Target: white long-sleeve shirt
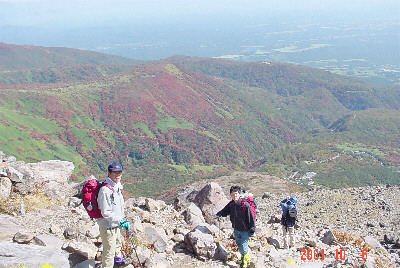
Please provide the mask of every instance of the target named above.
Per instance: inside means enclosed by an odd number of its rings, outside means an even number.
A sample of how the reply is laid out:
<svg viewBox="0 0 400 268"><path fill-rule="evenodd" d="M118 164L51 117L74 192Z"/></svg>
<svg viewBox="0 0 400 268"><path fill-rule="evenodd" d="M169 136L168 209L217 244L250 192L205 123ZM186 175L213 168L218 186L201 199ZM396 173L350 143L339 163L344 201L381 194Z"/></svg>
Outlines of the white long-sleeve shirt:
<svg viewBox="0 0 400 268"><path fill-rule="evenodd" d="M124 200L122 194L122 186L120 183L116 183L109 178L107 178L105 182L113 187L114 192L106 186L101 187L98 194L98 199L97 201L103 217L98 219L97 220L98 225L102 227L113 228L119 226L119 222L124 218Z"/></svg>

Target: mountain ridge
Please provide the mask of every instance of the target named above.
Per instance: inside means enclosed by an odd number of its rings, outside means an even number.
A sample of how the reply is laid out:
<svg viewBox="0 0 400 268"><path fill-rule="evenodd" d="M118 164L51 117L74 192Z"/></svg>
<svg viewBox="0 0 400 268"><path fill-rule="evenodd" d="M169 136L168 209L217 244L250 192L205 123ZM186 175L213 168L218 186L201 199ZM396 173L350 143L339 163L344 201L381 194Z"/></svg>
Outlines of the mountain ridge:
<svg viewBox="0 0 400 268"><path fill-rule="evenodd" d="M160 195L165 192L153 192L158 185L169 185L161 190L166 192L174 187L189 183L214 173L250 167L259 171L285 178L296 172L302 175L311 171L319 173L316 178L329 188L331 168L349 170L349 162L355 167L351 176L356 176L357 168L374 168L373 181L385 182L394 181L400 164L397 160L400 148L396 140L400 131L396 125L399 120L400 94L396 87L386 88L373 87L322 71L306 67L275 63L241 63L212 59L183 57L173 61L165 60L141 63L128 70L117 69L104 76L97 72L85 74L81 80L64 74L65 82L6 85L0 85L0 129L3 134L0 138L1 148L5 153L17 155L24 160L37 161L56 158L73 161L77 167L74 179L78 180L92 172L100 172L112 159L124 162L132 179L140 181L140 189L133 185L130 191L151 196ZM338 153L345 155L326 164L317 164L331 158ZM370 157L366 158L350 152L357 151L366 152ZM74 70L74 65L65 69L59 68L60 72ZM317 74L307 81L306 75ZM291 87L286 91L279 91L287 86ZM208 68L208 73L199 70ZM236 76L230 75L233 68ZM296 90L296 85L301 85L300 90ZM381 175L381 165L385 171Z"/></svg>
<svg viewBox="0 0 400 268"><path fill-rule="evenodd" d="M383 107L382 103L368 103L367 99L371 102L371 96L379 94L379 97L384 98L382 91L392 92L393 101L385 99L385 104L389 105L395 109L399 109L400 97L398 92L399 86L387 87L380 87L369 85L363 82L350 78L319 69L297 65L293 65L285 63L269 62L241 62L209 58L178 56L174 56L163 60L177 63L181 66L204 74L233 79L250 86L262 88L282 96L294 96L302 94L311 89L320 88L326 88L338 98L345 107L352 110L371 108L378 106ZM398 94L393 95L393 90ZM358 101L350 101L354 99ZM354 95L359 94L360 96Z"/></svg>
<svg viewBox="0 0 400 268"><path fill-rule="evenodd" d="M27 46L8 44L0 42L0 71L14 71L24 69L28 69L43 68L63 66L82 65L116 64L133 64L139 62L134 60L125 58L118 56L114 56L101 53L62 47L51 47Z"/></svg>

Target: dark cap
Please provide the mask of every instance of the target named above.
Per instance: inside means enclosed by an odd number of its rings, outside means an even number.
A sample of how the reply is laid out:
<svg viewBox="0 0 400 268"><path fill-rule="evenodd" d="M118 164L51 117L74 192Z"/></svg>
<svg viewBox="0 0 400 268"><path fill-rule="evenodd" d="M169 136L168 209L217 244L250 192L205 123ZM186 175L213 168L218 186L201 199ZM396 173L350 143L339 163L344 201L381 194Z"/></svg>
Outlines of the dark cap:
<svg viewBox="0 0 400 268"><path fill-rule="evenodd" d="M123 171L123 167L121 163L117 162L113 162L115 163L111 163L108 167L108 172L110 172Z"/></svg>

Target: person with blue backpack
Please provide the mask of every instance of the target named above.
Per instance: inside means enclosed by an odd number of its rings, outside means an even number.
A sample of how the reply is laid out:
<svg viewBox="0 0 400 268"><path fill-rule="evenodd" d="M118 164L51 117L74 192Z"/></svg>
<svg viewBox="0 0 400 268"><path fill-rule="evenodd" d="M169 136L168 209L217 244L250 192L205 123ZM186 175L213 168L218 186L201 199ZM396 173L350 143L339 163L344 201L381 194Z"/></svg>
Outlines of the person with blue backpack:
<svg viewBox="0 0 400 268"><path fill-rule="evenodd" d="M294 225L295 225L297 218L298 209L297 206L297 198L294 196L290 197L290 196L280 202L280 205L282 209L282 216L281 221L283 234L284 248L287 249L290 247L294 247L295 243ZM289 245L288 242L288 235L289 237Z"/></svg>

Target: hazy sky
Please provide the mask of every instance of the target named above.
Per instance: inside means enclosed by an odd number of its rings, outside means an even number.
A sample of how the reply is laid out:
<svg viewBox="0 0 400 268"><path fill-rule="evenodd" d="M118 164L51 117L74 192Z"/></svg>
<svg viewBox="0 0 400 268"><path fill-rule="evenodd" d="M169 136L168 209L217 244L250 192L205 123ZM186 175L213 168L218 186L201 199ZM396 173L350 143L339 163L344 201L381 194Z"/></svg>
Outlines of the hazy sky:
<svg viewBox="0 0 400 268"><path fill-rule="evenodd" d="M386 12L400 12L400 0L272 0L184 0L134 0L130 1L116 0L0 0L0 25L21 26L91 26L107 24L123 23L130 20L147 20L166 19L180 17L206 17L218 14L229 16L233 19L237 16L251 16L262 13L271 14L283 11L288 11L297 14L305 12L313 12L317 14L321 12L340 11L362 16L367 10L379 13Z"/></svg>

